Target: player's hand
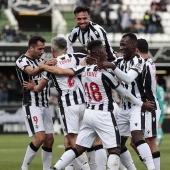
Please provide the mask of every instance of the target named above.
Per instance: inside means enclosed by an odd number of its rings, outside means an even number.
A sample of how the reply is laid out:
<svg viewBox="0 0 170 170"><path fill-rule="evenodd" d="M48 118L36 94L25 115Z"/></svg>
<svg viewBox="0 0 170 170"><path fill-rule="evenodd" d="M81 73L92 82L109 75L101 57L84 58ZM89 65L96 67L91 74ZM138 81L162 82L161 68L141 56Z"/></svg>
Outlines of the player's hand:
<svg viewBox="0 0 170 170"><path fill-rule="evenodd" d="M43 70L46 62L45 61L41 61L43 62L40 62L38 66L39 66L39 68Z"/></svg>
<svg viewBox="0 0 170 170"><path fill-rule="evenodd" d="M25 81L24 80L23 85L26 89L33 90L34 90L34 87L36 84L33 80L29 80L29 82Z"/></svg>
<svg viewBox="0 0 170 170"><path fill-rule="evenodd" d="M86 66L86 60L84 60L79 64L82 66Z"/></svg>
<svg viewBox="0 0 170 170"><path fill-rule="evenodd" d="M114 70L116 67L114 63L106 61L102 61L104 62L100 62L96 65L98 65L98 68L99 70L107 68L112 68Z"/></svg>
<svg viewBox="0 0 170 170"><path fill-rule="evenodd" d="M85 60L87 65L88 64L92 65L93 64L97 64L97 59L92 57L89 55L88 54Z"/></svg>
<svg viewBox="0 0 170 170"><path fill-rule="evenodd" d="M116 51L114 51L114 53L118 59L120 57L120 53L119 53Z"/></svg>
<svg viewBox="0 0 170 170"><path fill-rule="evenodd" d="M54 66L58 63L57 62L55 58L49 58L51 59L47 60L45 64L47 65Z"/></svg>
<svg viewBox="0 0 170 170"><path fill-rule="evenodd" d="M148 102L144 102L142 106L143 109L148 111L152 111L156 109L155 107L155 103L151 101L146 101Z"/></svg>

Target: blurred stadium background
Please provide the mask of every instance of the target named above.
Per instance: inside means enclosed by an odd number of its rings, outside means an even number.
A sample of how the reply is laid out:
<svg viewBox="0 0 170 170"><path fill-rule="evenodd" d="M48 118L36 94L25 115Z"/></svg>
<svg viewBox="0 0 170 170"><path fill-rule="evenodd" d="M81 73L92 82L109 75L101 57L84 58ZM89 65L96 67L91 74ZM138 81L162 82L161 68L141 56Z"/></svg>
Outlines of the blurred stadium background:
<svg viewBox="0 0 170 170"><path fill-rule="evenodd" d="M51 58L50 49L50 41L53 36L62 36L67 37L73 26L75 26L73 11L76 6L83 3L91 6L93 17L93 19L100 18L100 20L96 20L96 22L100 22L107 32L110 41L114 49L119 52L119 42L123 33L127 31L135 32L138 38L145 38L149 43L150 49L149 54L155 62L157 67L157 74L162 85L166 91L165 102L165 120L163 126L164 133L170 132L169 124L170 118L170 18L170 4L168 0L161 1L157 0L156 2L163 3L153 7L152 0L115 0L105 1L95 0L97 1L81 0L0 0L0 133L25 133L26 131L22 117L22 113L20 109L21 105L22 92L15 71L15 62L17 58L27 50L27 41L31 35L39 34L47 40L46 47L46 51L44 58ZM159 9L156 9L156 13L159 17L159 24L155 32L147 32L145 29L146 26L144 22L146 12L159 7ZM126 13L130 12L130 18L131 24L129 28L123 29L119 29L118 24L118 13L121 9ZM61 130L57 114L57 102L51 101L51 107L53 114L56 134L60 134ZM74 45L76 51L81 48L78 42ZM55 90L52 90L54 98L57 99L57 94ZM97 12L98 17L94 17ZM137 29L141 27L141 31ZM110 12L108 16L108 11Z"/></svg>

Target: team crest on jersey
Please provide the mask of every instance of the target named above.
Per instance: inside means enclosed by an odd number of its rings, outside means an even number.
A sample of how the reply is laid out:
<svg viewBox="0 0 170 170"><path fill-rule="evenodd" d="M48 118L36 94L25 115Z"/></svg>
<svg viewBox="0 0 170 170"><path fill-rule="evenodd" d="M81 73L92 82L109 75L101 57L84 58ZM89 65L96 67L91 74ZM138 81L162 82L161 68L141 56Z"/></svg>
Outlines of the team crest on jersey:
<svg viewBox="0 0 170 170"><path fill-rule="evenodd" d="M89 36L87 39L87 43L90 43L91 41Z"/></svg>
<svg viewBox="0 0 170 170"><path fill-rule="evenodd" d="M74 86L75 82L75 81L73 77L69 77L67 83L68 81L68 85L70 88Z"/></svg>
<svg viewBox="0 0 170 170"><path fill-rule="evenodd" d="M96 31L93 33L96 35L98 35L98 32Z"/></svg>

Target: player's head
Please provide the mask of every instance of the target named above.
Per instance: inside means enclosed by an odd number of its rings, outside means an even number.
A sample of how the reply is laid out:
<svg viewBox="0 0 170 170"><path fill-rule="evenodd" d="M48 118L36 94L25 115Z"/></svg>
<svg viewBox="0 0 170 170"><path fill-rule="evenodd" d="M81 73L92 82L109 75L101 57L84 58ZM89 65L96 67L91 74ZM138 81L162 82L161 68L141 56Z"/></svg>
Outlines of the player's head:
<svg viewBox="0 0 170 170"><path fill-rule="evenodd" d="M34 36L32 36L28 42L28 49L30 56L34 59L39 59L42 55L44 53L45 45L45 39L40 36L36 35Z"/></svg>
<svg viewBox="0 0 170 170"><path fill-rule="evenodd" d="M84 31L88 29L90 18L90 8L86 6L77 6L74 11L75 19L75 20L77 24L77 26L79 26L82 31Z"/></svg>
<svg viewBox="0 0 170 170"><path fill-rule="evenodd" d="M96 40L89 42L89 43L87 47L88 52L87 63L88 64L98 64L96 63L101 62L107 60L107 54L106 49L100 40Z"/></svg>
<svg viewBox="0 0 170 170"><path fill-rule="evenodd" d="M51 51L54 57L56 57L60 55L65 54L67 50L67 42L65 38L61 37L55 37L51 39Z"/></svg>
<svg viewBox="0 0 170 170"><path fill-rule="evenodd" d="M123 55L124 58L128 60L128 59L132 58L135 54L136 52L137 42L137 38L135 34L131 33L127 33L123 35L121 40L120 43L120 50L122 51Z"/></svg>
<svg viewBox="0 0 170 170"><path fill-rule="evenodd" d="M147 54L149 49L148 44L148 42L144 39L140 38L142 39L138 39L137 42L137 52Z"/></svg>

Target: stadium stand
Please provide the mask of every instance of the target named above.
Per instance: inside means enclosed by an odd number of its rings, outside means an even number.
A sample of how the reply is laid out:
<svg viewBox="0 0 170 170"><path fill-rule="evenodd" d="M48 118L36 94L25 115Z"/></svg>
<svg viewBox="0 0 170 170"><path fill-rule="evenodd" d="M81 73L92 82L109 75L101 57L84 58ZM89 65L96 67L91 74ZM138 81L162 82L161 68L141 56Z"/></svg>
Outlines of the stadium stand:
<svg viewBox="0 0 170 170"><path fill-rule="evenodd" d="M146 39L147 41L157 43L162 42L166 42L164 43L170 42L170 20L169 22L170 14L170 4L168 4L166 5L167 11L161 12L163 11L157 11L157 13L161 18L161 22L163 29L163 33L161 33L159 32L152 35L148 34L142 34L142 37ZM128 4L130 6L131 14L131 19L132 21L139 20L143 20L145 12L151 9L151 4L152 0L122 0L122 6L123 10L126 10ZM74 9L76 2L76 0L54 0L55 5L58 6L57 8L62 11L71 11ZM119 5L120 4L111 4L110 7L114 10L110 11L110 18L113 24L114 24L117 19L117 12ZM114 31L108 33L108 36L111 42L116 43L120 41L121 34ZM101 16L105 21L106 15L104 11L101 11ZM141 34L138 35L141 37Z"/></svg>

